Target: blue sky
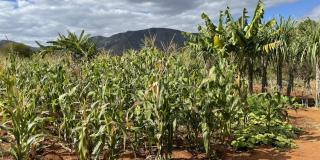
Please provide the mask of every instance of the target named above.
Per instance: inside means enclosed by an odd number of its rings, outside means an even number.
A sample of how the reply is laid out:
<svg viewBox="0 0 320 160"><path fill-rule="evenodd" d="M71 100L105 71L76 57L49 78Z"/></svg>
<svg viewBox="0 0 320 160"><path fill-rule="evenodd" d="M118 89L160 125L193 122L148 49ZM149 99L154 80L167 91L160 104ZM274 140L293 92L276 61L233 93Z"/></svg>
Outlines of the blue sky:
<svg viewBox="0 0 320 160"><path fill-rule="evenodd" d="M0 0L0 40L6 36L12 40L26 43L31 45L35 45L34 41L46 42L55 38L58 33L64 33L68 30L75 32L79 32L83 29L92 35L110 36L116 33L123 32L130 30L136 30L154 27L170 28L193 32L197 31L197 25L203 23L200 17L201 13L205 12L211 17L213 21L216 21L220 10L224 10L229 5L231 9L231 12L235 15L240 14L243 8L247 8L251 13L254 9L258 0ZM308 17L315 19L320 19L320 0L264 0L266 7L267 5L265 18L270 20L270 17L282 15L286 17L291 16L298 20Z"/></svg>
<svg viewBox="0 0 320 160"><path fill-rule="evenodd" d="M275 16L281 15L285 17L287 17L291 16L296 19L298 19L308 17L310 12L315 9L315 7L319 6L320 4L320 0L301 0L291 3L282 4L275 6L269 7L271 8L266 9L266 13L265 17L268 18Z"/></svg>

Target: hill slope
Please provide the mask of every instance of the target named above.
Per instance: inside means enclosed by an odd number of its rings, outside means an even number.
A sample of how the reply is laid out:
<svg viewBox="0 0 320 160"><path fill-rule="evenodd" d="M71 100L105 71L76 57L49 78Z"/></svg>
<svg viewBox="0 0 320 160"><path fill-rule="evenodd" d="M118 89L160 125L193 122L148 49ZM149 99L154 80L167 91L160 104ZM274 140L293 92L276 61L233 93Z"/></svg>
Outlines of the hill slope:
<svg viewBox="0 0 320 160"><path fill-rule="evenodd" d="M12 41L8 40L0 40L0 54L1 56L5 56L10 52L12 51L18 54L18 55L27 57L32 55L36 50L38 48L34 48L30 46L26 45L22 43Z"/></svg>
<svg viewBox="0 0 320 160"><path fill-rule="evenodd" d="M14 44L15 45L20 44L21 45L25 45L27 47L31 48L32 50L36 50L37 48L36 47L32 47L26 44L22 43L9 40L0 40L0 48L1 48L10 43Z"/></svg>
<svg viewBox="0 0 320 160"><path fill-rule="evenodd" d="M12 42L14 41L4 40L0 40L0 48L4 46L4 45L8 43Z"/></svg>
<svg viewBox="0 0 320 160"><path fill-rule="evenodd" d="M106 37L100 36L91 37L91 40L96 44L97 48L102 49L108 50L109 51L113 54L120 54L124 51L131 49L137 50L141 49L142 44L145 37L150 37L154 36L156 37L155 44L158 48L163 49L163 46L167 46L169 45L171 41L175 44L176 44L178 48L183 46L184 44L185 38L182 34L182 31L172 29L162 28L149 28L151 29L147 29L135 31L130 31L116 34L110 37Z"/></svg>

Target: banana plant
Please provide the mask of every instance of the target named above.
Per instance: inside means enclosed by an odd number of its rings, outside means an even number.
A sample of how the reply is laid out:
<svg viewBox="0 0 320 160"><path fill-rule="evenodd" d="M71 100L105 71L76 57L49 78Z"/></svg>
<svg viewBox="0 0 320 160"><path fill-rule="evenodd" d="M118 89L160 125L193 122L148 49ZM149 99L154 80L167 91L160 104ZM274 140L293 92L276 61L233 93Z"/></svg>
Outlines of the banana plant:
<svg viewBox="0 0 320 160"><path fill-rule="evenodd" d="M206 53L205 59L208 60L211 58L208 55L219 55L222 57L228 57L229 60L238 65L238 83L240 87L241 85L240 83L246 69L247 71L249 93L253 94L253 88L254 64L257 60L262 54L263 48L273 47L275 42L271 41L260 41L260 31L266 28L271 28L275 25L275 20L273 19L265 23L262 23L264 12L264 5L262 1L258 1L255 11L251 20L249 20L247 9L243 9L242 16L238 20L234 20L231 13L229 8L223 12L220 12L219 20L217 26L215 26L206 14L202 14L202 18L204 19L205 23L205 27L199 26L199 36L191 35L188 42L188 46L202 52L199 53Z"/></svg>
<svg viewBox="0 0 320 160"><path fill-rule="evenodd" d="M65 35L59 34L57 39L53 41L49 41L46 43L50 44L47 46L43 45L38 42L35 42L39 45L40 49L40 53L43 54L57 52L67 52L71 53L74 57L84 57L87 59L91 58L96 54L97 50L95 44L89 40L90 35L89 34L85 34L84 29L80 34L79 36L75 35L77 34L69 31L68 30L67 35Z"/></svg>
<svg viewBox="0 0 320 160"><path fill-rule="evenodd" d="M209 69L213 65L214 65L215 61L214 57L218 55L221 56L226 56L224 51L225 40L224 39L225 30L223 24L223 12L220 12L219 21L219 22L218 26L215 25L208 16L207 14L203 13L202 12L201 17L204 21L206 26L200 26L199 24L198 29L199 33L198 35L190 34L185 34L188 39L187 44L188 47L197 51L199 56L202 56L204 60L206 63L206 68Z"/></svg>
<svg viewBox="0 0 320 160"><path fill-rule="evenodd" d="M241 80L241 74L247 69L248 87L249 93L252 94L253 92L254 62L255 63L261 52L263 47L271 42L261 43L259 38L259 31L265 28L271 26L274 22L274 18L268 22L264 24L262 22L264 14L264 5L262 1L258 1L258 3L254 12L251 20L249 21L247 14L247 10L245 8L242 15L238 21L234 21L230 12L228 8L225 12L226 18L226 24L227 24L226 28L230 51L236 59L235 63L238 63L239 71L239 77Z"/></svg>

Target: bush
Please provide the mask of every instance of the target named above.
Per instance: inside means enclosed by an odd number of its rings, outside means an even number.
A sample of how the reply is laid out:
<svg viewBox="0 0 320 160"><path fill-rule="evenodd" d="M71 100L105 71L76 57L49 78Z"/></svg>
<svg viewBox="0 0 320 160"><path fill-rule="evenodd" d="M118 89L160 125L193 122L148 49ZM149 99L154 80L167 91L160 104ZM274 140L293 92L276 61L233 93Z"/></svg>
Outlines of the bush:
<svg viewBox="0 0 320 160"><path fill-rule="evenodd" d="M288 116L287 111L288 107L292 105L287 97L282 96L278 93L272 94L266 93L261 94L253 95L247 98L248 107L249 111L247 116L242 117L243 121L246 121L245 125L235 131L235 137L231 144L234 148L239 149L251 149L258 145L269 145L274 146L280 148L290 148L295 146L291 140L300 130L291 125L286 121Z"/></svg>

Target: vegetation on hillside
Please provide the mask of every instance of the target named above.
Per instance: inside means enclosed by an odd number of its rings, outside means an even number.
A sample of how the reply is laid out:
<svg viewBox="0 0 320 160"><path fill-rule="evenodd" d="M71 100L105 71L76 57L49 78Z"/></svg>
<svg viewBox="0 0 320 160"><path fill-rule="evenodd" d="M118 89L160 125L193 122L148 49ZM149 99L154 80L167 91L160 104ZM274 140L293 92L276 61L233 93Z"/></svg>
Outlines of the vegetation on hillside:
<svg viewBox="0 0 320 160"><path fill-rule="evenodd" d="M4 56L8 56L8 54L15 54L22 57L28 57L32 56L32 55L34 52L32 48L23 44L19 43L11 42L7 42L0 46L0 55Z"/></svg>

